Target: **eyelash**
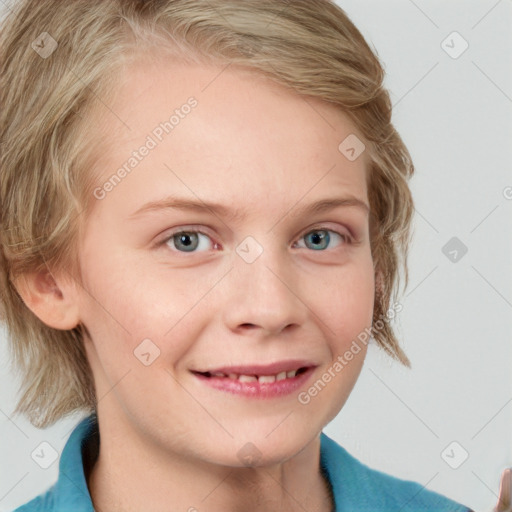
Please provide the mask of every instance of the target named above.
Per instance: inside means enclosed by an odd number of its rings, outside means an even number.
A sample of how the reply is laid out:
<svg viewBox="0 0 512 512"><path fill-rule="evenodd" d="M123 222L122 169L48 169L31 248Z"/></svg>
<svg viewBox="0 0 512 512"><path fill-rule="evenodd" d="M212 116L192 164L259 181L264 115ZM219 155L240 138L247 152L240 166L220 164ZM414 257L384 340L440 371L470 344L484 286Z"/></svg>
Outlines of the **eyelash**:
<svg viewBox="0 0 512 512"><path fill-rule="evenodd" d="M350 235L338 232L325 226L320 225L312 228L300 235L299 240L312 233L320 231L325 231L339 236L344 240L343 245L353 245L355 242ZM169 234L161 241L156 245L163 246L167 245L170 248L169 244L177 234L201 234L211 239L211 236L207 233L199 229L185 229L181 228ZM176 249L172 249L172 251L186 255L187 254L192 254L205 251L180 251ZM322 249L317 251L310 249L311 252L328 252L328 249ZM218 244L212 240L215 247Z"/></svg>

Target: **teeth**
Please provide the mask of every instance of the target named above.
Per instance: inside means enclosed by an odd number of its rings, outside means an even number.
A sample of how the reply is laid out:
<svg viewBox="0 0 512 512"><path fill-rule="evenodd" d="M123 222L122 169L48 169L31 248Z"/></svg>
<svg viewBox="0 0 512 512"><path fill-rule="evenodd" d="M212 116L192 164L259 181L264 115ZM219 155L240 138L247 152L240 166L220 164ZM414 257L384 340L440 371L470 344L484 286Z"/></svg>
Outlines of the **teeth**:
<svg viewBox="0 0 512 512"><path fill-rule="evenodd" d="M238 379L241 382L253 382L258 380L259 379L255 376L244 375L240 375Z"/></svg>
<svg viewBox="0 0 512 512"><path fill-rule="evenodd" d="M259 383L271 383L289 378L294 378L296 375L298 370L290 370L292 371L284 372L286 371L281 372L276 375L264 375L260 376L250 375L240 375L233 373L227 374L220 372L215 372L209 373L212 377L223 378L228 378L234 380L238 380L241 382L254 382L259 381Z"/></svg>

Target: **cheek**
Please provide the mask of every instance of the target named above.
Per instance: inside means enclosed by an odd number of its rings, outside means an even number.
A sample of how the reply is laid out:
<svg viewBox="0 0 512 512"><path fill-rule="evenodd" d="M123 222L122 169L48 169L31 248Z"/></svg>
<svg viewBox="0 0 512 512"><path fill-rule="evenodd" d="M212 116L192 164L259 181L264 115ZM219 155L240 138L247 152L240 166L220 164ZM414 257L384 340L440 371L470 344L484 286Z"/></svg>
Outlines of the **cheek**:
<svg viewBox="0 0 512 512"><path fill-rule="evenodd" d="M366 328L371 326L373 314L375 285L373 263L371 258L367 258L343 267L335 273L327 274L311 291L310 297L314 297L321 318L330 329L326 330L326 336L330 339L336 338L337 343L350 341Z"/></svg>
<svg viewBox="0 0 512 512"><path fill-rule="evenodd" d="M325 302L327 314L326 321L330 328L323 330L329 345L331 358L320 379L328 383L323 403L329 403L329 416L325 422L329 422L334 418L345 404L357 381L364 363L370 338L369 334L372 324L374 305L374 292L375 288L373 261L369 258L343 269L340 273L338 282L332 282L329 287L328 297Z"/></svg>
<svg viewBox="0 0 512 512"><path fill-rule="evenodd" d="M90 259L84 277L85 292L82 296L81 315L91 337L102 366L115 378L128 368L140 370L140 362L136 358L138 352L146 353L146 346L152 354L158 354L155 366L175 364L189 349L190 340L198 336L202 325L196 311L204 311L197 302L215 282L215 276L207 276L203 279L195 269L174 271L166 267L165 272L155 272L153 266L146 261L143 265L141 257L130 259L120 254L109 253L109 257Z"/></svg>

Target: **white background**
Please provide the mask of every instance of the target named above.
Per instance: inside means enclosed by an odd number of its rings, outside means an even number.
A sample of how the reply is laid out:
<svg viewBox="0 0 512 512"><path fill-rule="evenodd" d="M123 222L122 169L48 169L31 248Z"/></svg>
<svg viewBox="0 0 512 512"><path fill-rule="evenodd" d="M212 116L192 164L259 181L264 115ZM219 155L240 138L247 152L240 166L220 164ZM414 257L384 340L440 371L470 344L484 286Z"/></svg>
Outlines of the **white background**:
<svg viewBox="0 0 512 512"><path fill-rule="evenodd" d="M363 372L345 408L324 431L367 465L402 478L410 479L473 508L477 512L490 512L496 503L501 471L512 464L512 341L512 200L507 200L503 191L512 186L512 0L339 0L340 4L378 53L387 71L386 83L394 100L394 122L413 155L417 173L411 183L416 203L413 244L410 260L410 284L401 301L403 308L398 320L399 336L414 368L406 370L371 345ZM60 451L80 416L71 417L46 430L37 430L22 418L10 416L15 405L16 377L8 368L5 335L0 341L0 512L9 511L44 490L57 479L58 463L43 471L29 455L44 440ZM440 45L455 30L470 44L467 50L455 60ZM452 469L440 455L455 440L469 455L459 469ZM451 262L441 250L452 237L457 237L469 250L458 262ZM457 53L463 42L452 35L446 42ZM457 447L451 462L460 455Z"/></svg>

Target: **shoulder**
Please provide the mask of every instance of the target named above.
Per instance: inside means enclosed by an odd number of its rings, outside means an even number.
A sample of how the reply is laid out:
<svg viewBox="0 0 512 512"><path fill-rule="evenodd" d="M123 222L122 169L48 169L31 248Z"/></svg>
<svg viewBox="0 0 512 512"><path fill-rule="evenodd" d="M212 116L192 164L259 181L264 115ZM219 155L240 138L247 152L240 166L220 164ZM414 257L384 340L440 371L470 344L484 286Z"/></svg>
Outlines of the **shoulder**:
<svg viewBox="0 0 512 512"><path fill-rule="evenodd" d="M54 504L53 493L55 486L53 486L43 493L21 506L15 509L13 512L48 512L54 510Z"/></svg>
<svg viewBox="0 0 512 512"><path fill-rule="evenodd" d="M433 491L427 489L418 483L412 481L400 479L369 467L358 460L328 436L321 433L321 460L323 468L326 472L331 484L337 508L343 510L382 512L400 511L405 512L471 512L469 508Z"/></svg>
<svg viewBox="0 0 512 512"><path fill-rule="evenodd" d="M13 512L94 512L87 485L84 469L84 464L89 459L94 458L99 442L99 435L97 421L94 414L85 418L76 426L68 440L60 456L58 481L46 491L14 510Z"/></svg>

